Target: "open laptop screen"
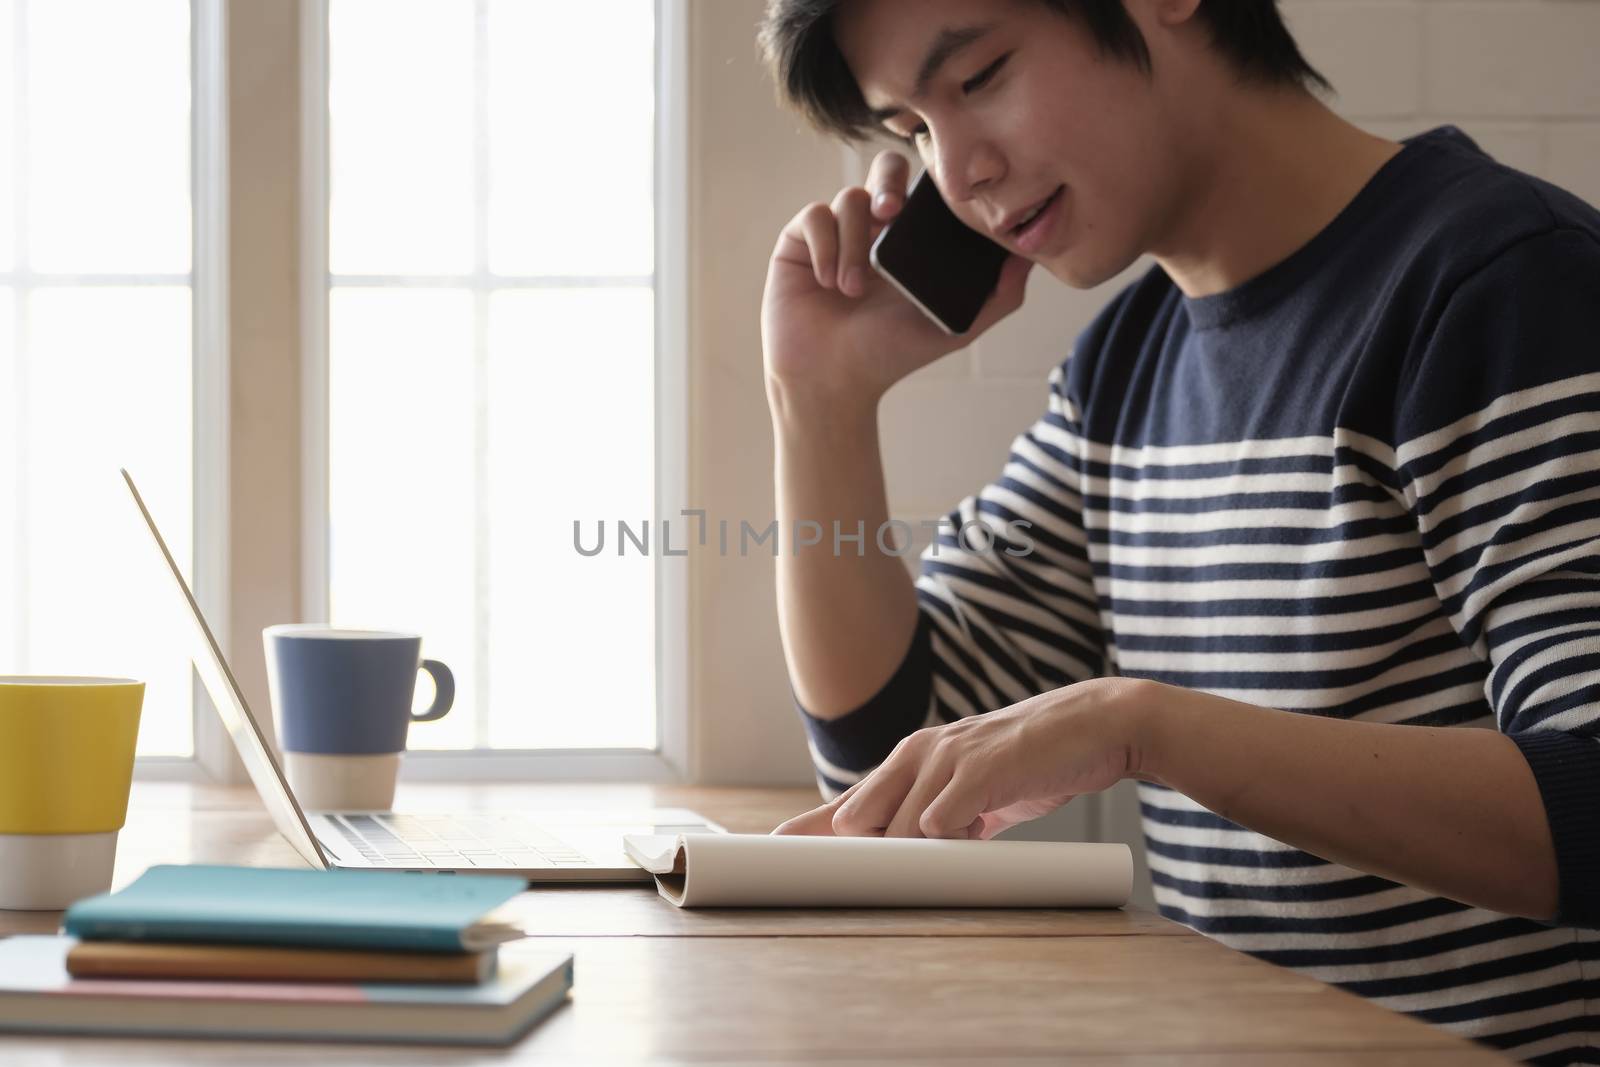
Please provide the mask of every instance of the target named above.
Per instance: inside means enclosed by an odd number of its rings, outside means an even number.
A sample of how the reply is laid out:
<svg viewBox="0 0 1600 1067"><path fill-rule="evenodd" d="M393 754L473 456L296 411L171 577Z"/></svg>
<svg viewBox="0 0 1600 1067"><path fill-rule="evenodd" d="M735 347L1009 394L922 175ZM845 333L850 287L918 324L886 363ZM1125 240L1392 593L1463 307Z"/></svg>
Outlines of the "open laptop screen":
<svg viewBox="0 0 1600 1067"><path fill-rule="evenodd" d="M192 620L190 656L249 776L277 828L301 856L316 868L327 869L329 864L288 787L282 773L190 589L127 469L120 471L152 539L181 598L183 611Z"/></svg>

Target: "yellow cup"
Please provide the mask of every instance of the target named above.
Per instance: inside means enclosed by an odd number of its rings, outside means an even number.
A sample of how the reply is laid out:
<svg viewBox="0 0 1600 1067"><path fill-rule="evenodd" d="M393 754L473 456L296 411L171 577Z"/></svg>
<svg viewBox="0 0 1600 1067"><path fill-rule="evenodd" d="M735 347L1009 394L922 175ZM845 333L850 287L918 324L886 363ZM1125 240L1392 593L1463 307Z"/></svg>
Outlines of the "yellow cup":
<svg viewBox="0 0 1600 1067"><path fill-rule="evenodd" d="M110 888L116 836L125 821L145 684L124 679L57 677L0 676L0 909L54 909Z"/></svg>

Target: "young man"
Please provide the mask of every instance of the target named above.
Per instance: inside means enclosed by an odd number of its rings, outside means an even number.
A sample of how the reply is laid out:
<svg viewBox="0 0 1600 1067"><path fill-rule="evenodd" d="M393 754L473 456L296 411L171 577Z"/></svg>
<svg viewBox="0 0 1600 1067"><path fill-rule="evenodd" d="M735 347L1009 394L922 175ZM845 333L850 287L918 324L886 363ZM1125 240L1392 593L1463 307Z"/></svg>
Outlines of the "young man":
<svg viewBox="0 0 1600 1067"><path fill-rule="evenodd" d="M1160 911L1233 945L1541 1063L1597 1062L1600 1034L1600 410L1600 215L1566 192L1497 164L1450 126L1396 144L1364 133L1330 112L1270 0L773 0L761 36L782 92L821 126L847 136L886 131L909 142L961 219L1015 252L975 329L950 339L869 269L868 243L901 206L909 168L898 154L879 155L866 185L803 209L782 231L770 263L761 318L781 520L866 533L862 553L812 548L780 556L778 590L785 653L829 803L779 828L785 832L985 837L1125 778L1136 778ZM998 480L959 504L915 581L871 536L888 518L874 414L893 382L969 342L1019 305L1033 263L1076 288L1110 279L1144 252L1158 265L1114 297L1050 378L1046 414L1015 442ZM1005 539L1026 521L1029 545Z"/></svg>

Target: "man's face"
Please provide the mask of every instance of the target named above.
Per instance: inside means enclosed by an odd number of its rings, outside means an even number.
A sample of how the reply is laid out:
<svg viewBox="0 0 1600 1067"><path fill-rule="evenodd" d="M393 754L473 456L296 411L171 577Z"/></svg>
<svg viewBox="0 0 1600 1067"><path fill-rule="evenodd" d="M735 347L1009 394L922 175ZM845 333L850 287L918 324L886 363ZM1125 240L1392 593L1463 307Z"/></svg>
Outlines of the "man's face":
<svg viewBox="0 0 1600 1067"><path fill-rule="evenodd" d="M1161 95L1149 76L1124 58L1102 56L1089 30L1076 20L1029 0L844 0L835 16L835 38L868 104L891 133L910 138L951 207L965 223L1045 267L1067 284L1086 289L1116 275L1151 245L1170 219L1181 162ZM1045 209L1029 227L1013 225L1043 203Z"/></svg>

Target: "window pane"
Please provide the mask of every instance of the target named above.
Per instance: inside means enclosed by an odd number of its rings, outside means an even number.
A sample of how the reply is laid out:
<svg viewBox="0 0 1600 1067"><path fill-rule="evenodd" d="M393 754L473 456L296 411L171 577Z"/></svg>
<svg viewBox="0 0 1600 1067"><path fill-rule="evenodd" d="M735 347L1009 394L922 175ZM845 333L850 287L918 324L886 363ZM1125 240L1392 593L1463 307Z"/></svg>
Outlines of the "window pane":
<svg viewBox="0 0 1600 1067"><path fill-rule="evenodd" d="M14 178L15 160L14 137L14 65L15 58L13 29L15 13L13 0L0 0L0 272L13 269L15 256L14 239Z"/></svg>
<svg viewBox="0 0 1600 1067"><path fill-rule="evenodd" d="M190 261L189 156L189 13L187 0L50 0L28 3L28 170L30 257L36 271L76 273L110 272L187 273Z"/></svg>
<svg viewBox="0 0 1600 1067"><path fill-rule="evenodd" d="M67 288L35 291L28 299L29 326L25 352L26 370L22 552L27 571L25 605L27 657L16 669L25 672L129 676L148 683L139 742L140 754L190 755L191 697L188 644L167 583L117 471L125 465L139 481L175 556L185 568L192 566L190 297L187 287L120 289Z"/></svg>
<svg viewBox="0 0 1600 1067"><path fill-rule="evenodd" d="M559 5L520 0L330 0L331 242L330 429L330 614L341 624L413 629L458 675L457 709L439 724L419 726L411 736L416 747L655 747L653 555L583 559L572 546L572 519L640 527L653 512L653 298L649 287L548 289L521 282L528 275L649 277L653 269L655 29L653 0L613 0Z"/></svg>
<svg viewBox="0 0 1600 1067"><path fill-rule="evenodd" d="M330 612L337 625L416 632L424 636L423 655L445 661L457 678L455 707L444 719L411 728L410 744L418 749L471 747L477 696L475 631L475 479L472 297L467 292L338 288L332 292L330 311ZM419 683L419 706L430 692L425 679Z"/></svg>
<svg viewBox="0 0 1600 1067"><path fill-rule="evenodd" d="M489 7L490 188L489 263L497 274L649 275L653 257L653 203L654 22L652 0L587 0L583 3L529 3L522 0L493 0Z"/></svg>
<svg viewBox="0 0 1600 1067"><path fill-rule="evenodd" d="M474 4L460 0L330 0L330 267L336 273L381 274L467 273L473 266L473 62Z"/></svg>
<svg viewBox="0 0 1600 1067"><path fill-rule="evenodd" d="M489 672L490 742L495 747L655 747L653 558L632 549L618 557L616 520L625 519L636 533L653 514L653 311L649 289L503 291L492 298L488 403ZM607 527L606 551L586 559L573 548L573 520L581 521L585 547L592 547L601 520ZM674 524L674 548L684 548L683 526ZM660 551L658 524L649 541L651 554Z"/></svg>

